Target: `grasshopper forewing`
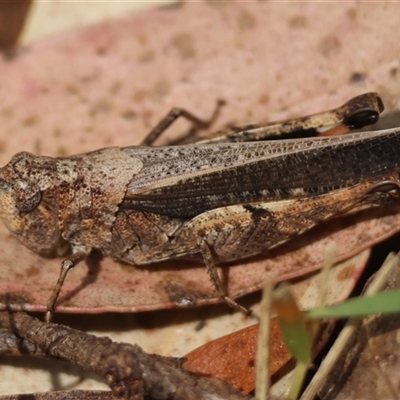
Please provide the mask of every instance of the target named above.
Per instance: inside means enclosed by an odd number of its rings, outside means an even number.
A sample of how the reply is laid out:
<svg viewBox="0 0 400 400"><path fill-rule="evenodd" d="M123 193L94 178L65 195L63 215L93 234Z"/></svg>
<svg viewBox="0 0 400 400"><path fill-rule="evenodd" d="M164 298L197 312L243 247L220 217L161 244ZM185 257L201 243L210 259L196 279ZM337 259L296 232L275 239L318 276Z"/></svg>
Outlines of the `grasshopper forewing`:
<svg viewBox="0 0 400 400"><path fill-rule="evenodd" d="M68 271L95 249L101 250L103 254L130 264L142 265L192 254L201 254L217 293L229 304L244 311L228 294L216 271L215 263L248 257L283 243L327 219L364 208L378 206L398 198L399 182L400 129L334 136L266 141L261 140L277 133L298 135L298 131L321 131L328 125L345 131L375 122L383 108L382 102L374 92L356 97L336 110L275 124L255 125L221 131L202 143L164 147L135 146L122 148L107 148L89 153L62 158L35 156L29 153L18 153L0 171L0 217L21 242L33 251L47 253L68 242L71 246L72 255L63 261L60 276L47 305L49 319ZM174 110L149 135L153 140L180 115L191 115Z"/></svg>

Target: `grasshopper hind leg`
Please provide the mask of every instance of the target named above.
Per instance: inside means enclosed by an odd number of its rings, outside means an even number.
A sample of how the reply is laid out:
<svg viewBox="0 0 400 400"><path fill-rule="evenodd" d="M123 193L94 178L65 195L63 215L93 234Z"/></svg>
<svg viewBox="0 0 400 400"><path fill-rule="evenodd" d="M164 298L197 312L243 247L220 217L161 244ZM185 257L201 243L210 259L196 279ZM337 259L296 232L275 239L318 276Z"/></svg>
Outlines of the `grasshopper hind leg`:
<svg viewBox="0 0 400 400"><path fill-rule="evenodd" d="M178 118L182 117L190 122L198 129L205 129L211 126L217 118L219 114L221 107L226 103L222 100L218 100L215 109L213 113L209 119L202 119L196 116L190 112L184 109L180 108L173 108L147 135L140 144L142 146L152 146L158 137L170 127ZM186 142L185 138L171 144L178 144ZM191 135L186 135L189 139Z"/></svg>
<svg viewBox="0 0 400 400"><path fill-rule="evenodd" d="M203 258L207 271L214 286L219 296L231 307L243 313L247 316L250 316L252 312L251 310L244 307L237 303L234 299L230 298L225 287L218 274L213 258L211 251L208 245L204 240L199 243L199 249Z"/></svg>

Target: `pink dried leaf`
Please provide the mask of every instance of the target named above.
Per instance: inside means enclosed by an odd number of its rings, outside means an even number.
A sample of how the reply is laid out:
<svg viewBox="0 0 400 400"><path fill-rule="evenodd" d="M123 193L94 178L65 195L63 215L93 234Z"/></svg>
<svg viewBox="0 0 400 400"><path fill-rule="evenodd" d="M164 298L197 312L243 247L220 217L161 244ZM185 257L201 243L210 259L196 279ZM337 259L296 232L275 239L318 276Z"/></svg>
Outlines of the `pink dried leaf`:
<svg viewBox="0 0 400 400"><path fill-rule="evenodd" d="M0 61L0 86L1 164L8 162L12 155L21 150L56 156L85 152L105 146L135 144L174 106L186 107L205 118L211 114L218 98L228 101L216 128L232 123L278 119L308 114L337 106L360 91L379 90L389 110L396 99L399 76L391 58L400 45L392 31L393 12L374 5L354 7L349 4L308 7L306 12L300 5L274 7L266 3L233 3L220 8L201 3L190 3L173 10L154 10L40 41L21 51L14 59ZM177 260L142 268L118 264L107 258L100 260L94 257L88 260L90 269L80 265L68 275L57 312L76 312L136 311L217 302L217 298L202 263ZM338 243L338 259L344 259L397 232L400 225L398 210L396 206L384 216L373 218L375 212L370 212L369 220L354 224L351 218L319 228L288 246L250 260L238 262L228 270L230 295L235 297L258 289L264 272L272 269L282 279L304 274L320 267L325 246L332 239ZM13 293L26 299L22 309L42 311L58 276L61 259L45 259L24 248L0 226L2 275L0 293L3 297ZM362 88L350 78L361 68L365 71ZM184 123L171 130L170 137L185 129ZM349 69L348 56L354 61L354 70ZM364 57L365 48L375 57ZM352 226L342 230L342 224ZM9 303L11 296L2 298ZM282 85L275 84L281 78Z"/></svg>

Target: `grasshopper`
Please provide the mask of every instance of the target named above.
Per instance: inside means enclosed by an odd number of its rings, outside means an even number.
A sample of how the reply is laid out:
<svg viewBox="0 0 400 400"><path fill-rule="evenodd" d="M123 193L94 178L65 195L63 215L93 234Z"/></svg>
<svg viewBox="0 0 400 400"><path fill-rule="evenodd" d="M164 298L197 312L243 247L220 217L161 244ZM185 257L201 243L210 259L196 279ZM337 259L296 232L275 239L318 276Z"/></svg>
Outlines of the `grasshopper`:
<svg viewBox="0 0 400 400"><path fill-rule="evenodd" d="M400 129L330 136L334 133L343 133L375 122L384 106L376 93L368 93L352 99L337 109L305 117L271 124L249 125L225 129L194 143L174 146L150 147L156 138L180 116L202 125L207 124L183 109L173 109L150 133L140 146L106 148L88 153L56 158L35 155L25 152L17 153L0 171L0 216L7 227L23 244L33 251L46 254L68 243L72 254L62 262L60 275L47 305L46 320L50 319L67 273L96 249L118 261L136 265L146 265L168 259L196 254L201 254L217 294L230 305L245 312L249 312L230 298L216 271L215 264L248 257L281 244L329 218L366 208L380 206L399 197L399 179ZM300 134L314 135L323 132L329 136L297 138ZM278 140L264 140L271 137Z"/></svg>

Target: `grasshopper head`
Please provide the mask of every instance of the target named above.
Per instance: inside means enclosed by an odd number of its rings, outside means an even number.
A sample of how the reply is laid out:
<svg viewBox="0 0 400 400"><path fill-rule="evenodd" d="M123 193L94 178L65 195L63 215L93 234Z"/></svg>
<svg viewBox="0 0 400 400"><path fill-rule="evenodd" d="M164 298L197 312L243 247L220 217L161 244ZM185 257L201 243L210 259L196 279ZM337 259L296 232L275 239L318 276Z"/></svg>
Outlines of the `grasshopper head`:
<svg viewBox="0 0 400 400"><path fill-rule="evenodd" d="M15 155L7 165L0 169L0 217L8 228L25 246L38 253L47 253L54 249L60 238L60 233L58 221L58 199L54 192L55 166L54 159L47 157L38 157L24 151Z"/></svg>

